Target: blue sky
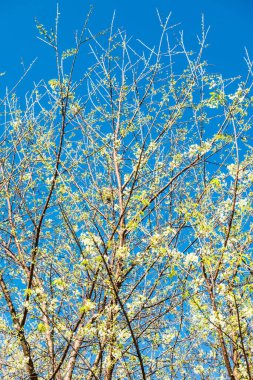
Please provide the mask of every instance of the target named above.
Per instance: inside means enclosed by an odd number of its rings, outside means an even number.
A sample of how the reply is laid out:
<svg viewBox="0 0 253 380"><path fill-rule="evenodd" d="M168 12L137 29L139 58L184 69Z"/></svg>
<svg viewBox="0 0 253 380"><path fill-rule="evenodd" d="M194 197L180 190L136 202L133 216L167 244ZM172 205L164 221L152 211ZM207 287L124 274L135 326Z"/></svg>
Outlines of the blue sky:
<svg viewBox="0 0 253 380"><path fill-rule="evenodd" d="M192 48L196 47L196 35L200 32L201 14L205 15L206 24L211 26L208 39L210 46L207 51L205 57L209 63L213 65L213 71L222 72L225 77L235 76L246 72L243 58L245 45L253 60L253 0L231 0L124 0L95 0L91 2L80 0L58 0L61 16L60 34L63 42L67 47L71 47L72 36L75 30L81 27L90 3L94 4L94 11L91 22L91 29L96 31L109 26L114 9L117 14L117 25L127 30L128 34L152 44L156 42L159 34L159 25L156 15L156 8L160 10L161 15L165 16L172 11L172 23L181 23L178 29L183 29L188 47ZM30 73L29 78L36 81L41 78L50 79L54 70L49 49L36 39L35 18L46 25L52 26L54 21L57 0L0 0L0 23L1 49L0 72L6 72L6 76L2 82L2 87L7 84L11 86L22 74L21 58L27 67L34 58L39 57L36 65Z"/></svg>

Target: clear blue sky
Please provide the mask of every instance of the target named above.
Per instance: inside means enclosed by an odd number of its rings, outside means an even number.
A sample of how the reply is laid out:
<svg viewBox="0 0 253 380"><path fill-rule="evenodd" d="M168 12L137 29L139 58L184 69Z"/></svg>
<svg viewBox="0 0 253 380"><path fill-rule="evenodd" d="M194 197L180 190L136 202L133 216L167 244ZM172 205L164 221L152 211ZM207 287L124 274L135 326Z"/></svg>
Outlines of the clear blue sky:
<svg viewBox="0 0 253 380"><path fill-rule="evenodd" d="M214 65L214 71L222 72L227 77L237 75L246 72L243 59L245 45L253 60L253 0L247 0L126 0L95 0L91 2L80 0L59 0L61 15L61 37L65 45L71 48L71 39L75 30L80 28L90 3L94 5L94 12L91 23L92 30L97 31L108 26L115 9L117 13L117 25L127 30L129 35L140 38L145 41L155 42L159 32L158 22L156 18L156 7L164 17L172 11L172 23L181 23L179 28L184 30L188 46L194 49L196 35L200 30L201 14L204 13L207 25L211 26L208 41L210 45L205 57L209 63ZM55 17L56 6L57 0L0 0L0 22L1 50L0 71L7 73L6 78L2 81L2 85L13 83L22 74L21 57L27 66L35 57L39 58L38 62L29 77L34 80L50 77L53 67L49 57L49 51L41 42L36 39L35 17L44 24L51 26Z"/></svg>

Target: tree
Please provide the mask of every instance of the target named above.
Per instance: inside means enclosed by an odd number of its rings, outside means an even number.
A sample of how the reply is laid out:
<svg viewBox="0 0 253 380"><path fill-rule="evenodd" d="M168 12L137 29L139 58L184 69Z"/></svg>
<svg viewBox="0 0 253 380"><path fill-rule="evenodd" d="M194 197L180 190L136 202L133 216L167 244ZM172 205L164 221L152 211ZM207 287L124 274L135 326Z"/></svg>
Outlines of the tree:
<svg viewBox="0 0 253 380"><path fill-rule="evenodd" d="M170 39L170 18L161 21L161 37L156 48L129 42L125 32L114 29L113 21L110 30L94 36L88 28L88 17L74 47L62 53L58 40L58 13L55 29L49 33L42 24L37 24L41 38L55 53L57 74L55 79L38 82L22 100L12 91L2 99L1 170L1 278L1 372L4 379L90 380L99 379L253 379L252 344L252 227L252 185L253 181L252 128L252 63L246 54L248 72L244 81L240 78L225 79L219 74L213 73L202 56L207 40L203 22L198 53L187 51L181 34L174 43ZM90 49L89 67L74 81L76 63L82 47Z"/></svg>

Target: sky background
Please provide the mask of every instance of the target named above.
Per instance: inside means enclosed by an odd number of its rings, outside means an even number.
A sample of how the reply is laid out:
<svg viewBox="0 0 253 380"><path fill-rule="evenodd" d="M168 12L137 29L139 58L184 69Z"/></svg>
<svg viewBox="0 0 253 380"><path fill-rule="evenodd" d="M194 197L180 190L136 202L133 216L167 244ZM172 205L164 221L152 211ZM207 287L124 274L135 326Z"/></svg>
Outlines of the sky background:
<svg viewBox="0 0 253 380"><path fill-rule="evenodd" d="M185 39L188 48L193 50L196 46L196 35L201 33L201 14L205 14L205 24L210 27L208 39L209 47L204 57L211 64L214 72L220 72L226 77L236 76L245 73L246 69L244 62L244 50L246 46L253 61L253 0L247 0L159 0L94 0L90 2L82 0L58 0L61 14L60 29L60 37L65 47L71 47L75 30L80 29L90 4L94 4L94 10L90 25L92 30L96 32L109 26L114 9L116 12L116 24L128 32L128 35L134 38L139 38L151 45L156 43L160 32L159 24L156 14L156 7L163 17L172 12L171 24L180 23L177 30L184 30ZM1 79L0 86L4 89L7 84L10 88L23 73L22 59L27 68L34 58L39 57L23 86L29 85L31 80L37 81L42 78L47 80L51 78L55 69L50 49L36 38L35 17L46 26L53 26L56 12L57 0L0 0L0 23L1 49L0 72L6 72L6 76Z"/></svg>

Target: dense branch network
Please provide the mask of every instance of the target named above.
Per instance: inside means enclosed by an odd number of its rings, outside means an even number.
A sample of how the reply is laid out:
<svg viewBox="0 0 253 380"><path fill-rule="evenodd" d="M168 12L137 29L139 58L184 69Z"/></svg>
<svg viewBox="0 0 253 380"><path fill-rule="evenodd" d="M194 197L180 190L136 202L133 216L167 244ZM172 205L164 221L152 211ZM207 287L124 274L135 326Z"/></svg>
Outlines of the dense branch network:
<svg viewBox="0 0 253 380"><path fill-rule="evenodd" d="M252 131L251 60L246 56L248 73L244 82L234 78L226 80L211 71L202 56L206 43L206 33L203 24L198 53L187 52L182 34L173 46L170 37L172 28L170 17L163 21L159 18L162 30L156 47L129 42L125 32L115 29L113 21L110 30L93 35L88 28L88 17L74 47L62 52L58 40L58 12L54 32L49 32L38 22L40 37L55 53L57 78L39 82L22 100L13 91L2 100L0 152L1 219L0 224L1 311L0 326L1 348L1 379L87 380L154 379L252 379L252 317L253 313L252 296L252 184L253 180ZM74 80L81 48L87 51L88 68L78 80Z"/></svg>

